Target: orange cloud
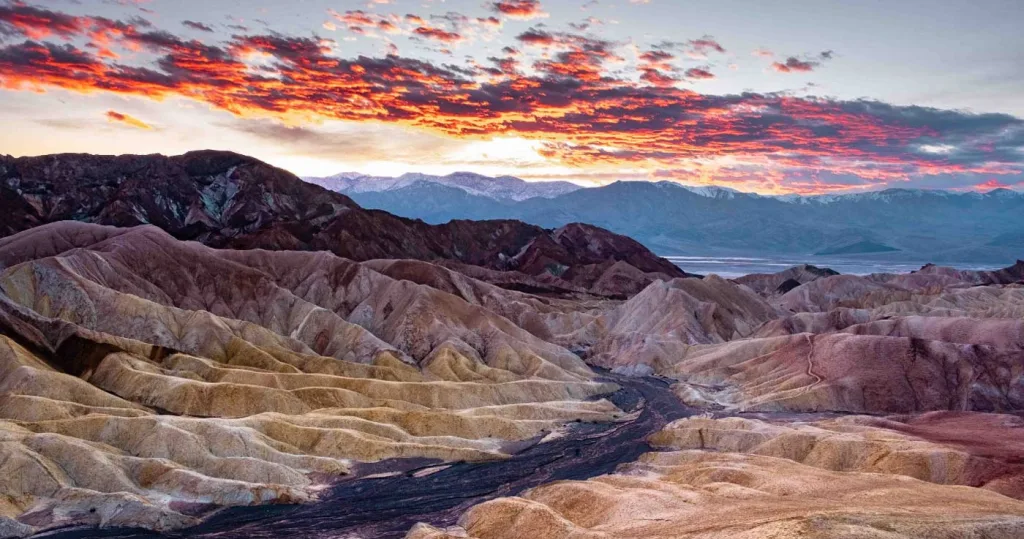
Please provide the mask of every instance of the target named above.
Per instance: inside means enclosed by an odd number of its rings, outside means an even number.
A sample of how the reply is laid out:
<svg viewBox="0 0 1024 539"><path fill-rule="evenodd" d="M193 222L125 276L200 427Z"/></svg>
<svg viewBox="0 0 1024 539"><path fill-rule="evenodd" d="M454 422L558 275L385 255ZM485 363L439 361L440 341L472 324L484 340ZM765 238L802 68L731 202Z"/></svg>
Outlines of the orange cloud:
<svg viewBox="0 0 1024 539"><path fill-rule="evenodd" d="M132 116L112 110L107 110L105 115L109 122L118 122L134 128L146 130L153 130L152 126Z"/></svg>
<svg viewBox="0 0 1024 539"><path fill-rule="evenodd" d="M854 177L863 182L882 182L924 174L1021 174L1024 121L1007 115L981 115L916 107L899 107L875 101L843 101L772 94L710 95L676 87L679 77L697 79L712 76L705 68L693 68L680 74L672 66L674 55L661 49L638 54L640 80L608 65L623 61L615 43L587 36L535 28L519 34L516 41L543 54L530 65L516 49L505 47L505 57L463 67L389 55L382 58L335 56L329 44L318 39L277 34L232 36L226 44L185 38L140 25L102 19L66 19L52 12L39 20L0 11L0 21L17 20L25 42L0 45L0 89L41 91L49 88L163 98L184 96L243 117L309 118L393 123L456 138L518 137L541 142L541 154L559 164L597 172L619 168L672 171L673 177L767 182L766 190L787 182L791 189L824 190L849 187L837 182L830 185L823 177ZM38 27L57 20L65 21L61 34L50 28L50 37L101 35L109 47L147 50L154 59L149 63L126 65L115 58L72 45L37 41ZM710 38L702 38L702 50L717 51ZM363 14L351 13L346 21L361 24ZM682 51L698 45L684 41ZM379 18L366 16L376 26Z"/></svg>

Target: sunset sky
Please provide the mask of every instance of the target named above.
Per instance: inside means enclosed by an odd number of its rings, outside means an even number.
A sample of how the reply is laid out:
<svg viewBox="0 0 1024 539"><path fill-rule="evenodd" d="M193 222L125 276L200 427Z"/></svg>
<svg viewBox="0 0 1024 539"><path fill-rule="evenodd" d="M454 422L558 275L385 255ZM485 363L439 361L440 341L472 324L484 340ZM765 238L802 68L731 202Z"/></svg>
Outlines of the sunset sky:
<svg viewBox="0 0 1024 539"><path fill-rule="evenodd" d="M175 154L194 149L227 149L249 154L302 175L327 175L348 170L390 176L412 171L443 174L459 170L600 184L622 179L673 180L688 184L714 184L763 193L817 193L899 187L971 189L1024 188L1024 10L1019 0L962 2L904 1L685 2L677 0L386 0L340 1L100 0L0 1L0 152L18 156L62 152Z"/></svg>

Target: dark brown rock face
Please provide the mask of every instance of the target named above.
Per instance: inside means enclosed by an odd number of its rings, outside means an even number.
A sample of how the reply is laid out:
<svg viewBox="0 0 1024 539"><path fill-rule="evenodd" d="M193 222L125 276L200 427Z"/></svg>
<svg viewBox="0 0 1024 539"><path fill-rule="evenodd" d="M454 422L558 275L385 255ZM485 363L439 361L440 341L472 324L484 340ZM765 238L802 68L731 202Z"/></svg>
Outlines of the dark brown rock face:
<svg viewBox="0 0 1024 539"><path fill-rule="evenodd" d="M348 197L305 182L287 172L246 156L228 152L200 151L177 156L147 155L104 156L69 154L16 158L0 155L0 234L8 235L46 223L67 220L118 226L155 225L179 239L194 240L214 247L279 250L323 250L358 261L382 258L457 262L502 271L517 271L538 279L517 285L551 290L553 278L565 285L560 289L584 289L604 295L632 295L655 279L686 276L682 271L633 240L596 227L574 224L552 231L515 220L455 221L436 226L360 207ZM611 268L622 261L629 265L625 268Z"/></svg>

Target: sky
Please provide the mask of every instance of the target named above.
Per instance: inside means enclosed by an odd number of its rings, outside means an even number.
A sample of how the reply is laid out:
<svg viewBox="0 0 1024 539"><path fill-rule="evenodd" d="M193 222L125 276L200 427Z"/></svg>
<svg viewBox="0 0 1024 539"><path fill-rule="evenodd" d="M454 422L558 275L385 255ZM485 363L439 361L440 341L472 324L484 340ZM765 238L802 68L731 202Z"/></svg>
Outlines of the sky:
<svg viewBox="0 0 1024 539"><path fill-rule="evenodd" d="M764 194L854 192L892 187L986 190L1002 187L1024 189L1024 13L1019 0L945 1L785 1L771 2L651 0L290 0L78 0L0 1L0 152L19 156L65 152L177 154L196 149L223 149L248 154L306 177L348 172L393 176L409 172L444 174L461 171L598 185L620 180L669 180L691 185L717 185Z"/></svg>

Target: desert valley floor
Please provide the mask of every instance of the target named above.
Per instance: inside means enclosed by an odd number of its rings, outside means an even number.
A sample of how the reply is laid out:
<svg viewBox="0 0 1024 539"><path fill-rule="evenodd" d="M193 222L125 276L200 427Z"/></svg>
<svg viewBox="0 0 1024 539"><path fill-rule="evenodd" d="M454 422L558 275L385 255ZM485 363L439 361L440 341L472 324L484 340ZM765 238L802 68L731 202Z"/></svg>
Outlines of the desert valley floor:
<svg viewBox="0 0 1024 539"><path fill-rule="evenodd" d="M435 226L361 208L350 200L242 155L198 151L180 157L63 155L0 160L0 498L0 537L169 537L648 538L1024 538L1024 261L995 272L927 266L911 273L853 276L807 265L734 279L689 275L632 240L582 223L549 230L515 221L457 221Z"/></svg>

